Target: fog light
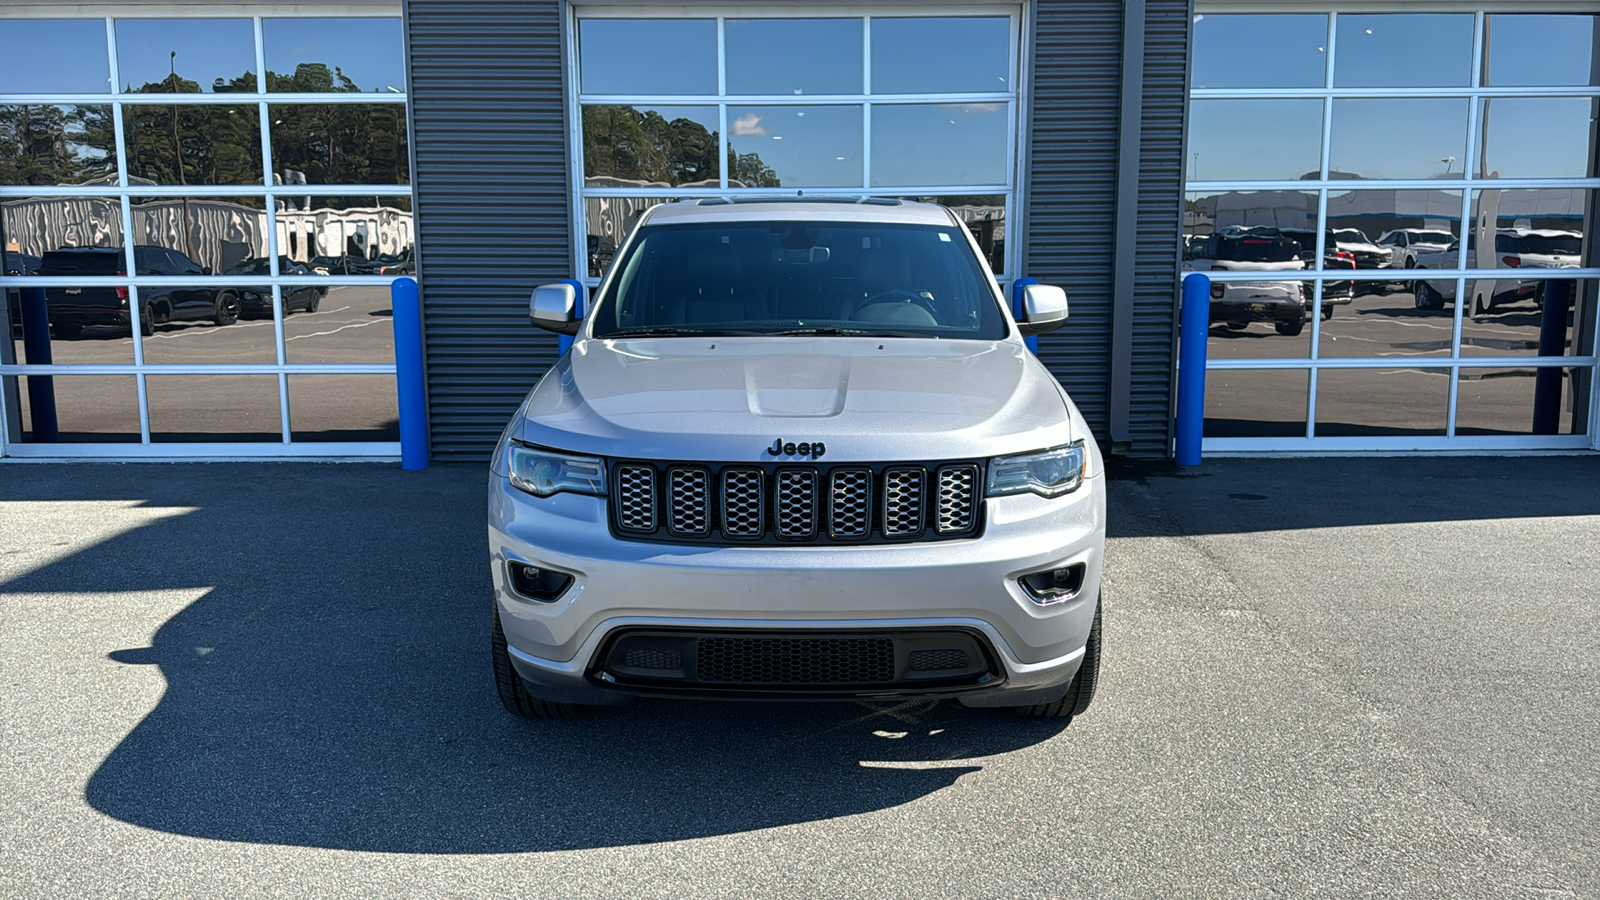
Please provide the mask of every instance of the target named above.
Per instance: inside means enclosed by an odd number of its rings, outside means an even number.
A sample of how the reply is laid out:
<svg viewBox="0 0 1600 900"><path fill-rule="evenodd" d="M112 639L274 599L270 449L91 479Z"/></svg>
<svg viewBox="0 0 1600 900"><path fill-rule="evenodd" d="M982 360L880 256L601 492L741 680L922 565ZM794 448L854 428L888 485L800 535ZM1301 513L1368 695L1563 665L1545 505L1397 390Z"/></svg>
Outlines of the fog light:
<svg viewBox="0 0 1600 900"><path fill-rule="evenodd" d="M1066 601L1077 595L1082 586L1086 570L1085 564L1079 563L1073 565L1037 572L1022 576L1018 581L1033 602L1045 605Z"/></svg>
<svg viewBox="0 0 1600 900"><path fill-rule="evenodd" d="M571 585L573 578L567 574L519 562L511 562L508 566L512 588L520 595L543 602L553 602Z"/></svg>

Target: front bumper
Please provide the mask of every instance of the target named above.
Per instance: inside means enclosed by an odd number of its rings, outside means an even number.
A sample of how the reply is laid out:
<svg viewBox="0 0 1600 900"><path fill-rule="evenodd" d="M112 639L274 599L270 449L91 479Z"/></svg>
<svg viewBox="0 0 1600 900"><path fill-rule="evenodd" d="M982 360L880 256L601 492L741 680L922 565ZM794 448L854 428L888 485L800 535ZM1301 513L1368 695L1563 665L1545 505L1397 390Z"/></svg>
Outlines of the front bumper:
<svg viewBox="0 0 1600 900"><path fill-rule="evenodd" d="M537 499L512 488L503 476L490 476L488 532L496 605L513 664L533 692L551 700L584 703L617 702L633 695L847 698L906 696L960 697L967 705L1025 705L1058 697L1079 668L1098 599L1104 542L1104 476L1088 478L1075 493L1051 500L1029 495L986 499L984 536L970 540L901 544L707 547L625 541L611 536L605 499L573 494ZM956 633L972 636L985 667L942 679L906 678L903 666L893 679L880 683L825 686L724 685L620 677L607 658L617 637L646 632L695 639L707 635L814 638L878 636L912 640ZM516 561L570 574L575 581L552 602L533 601L510 588L507 566ZM1016 580L1026 573L1082 565L1084 578L1071 598L1042 606Z"/></svg>

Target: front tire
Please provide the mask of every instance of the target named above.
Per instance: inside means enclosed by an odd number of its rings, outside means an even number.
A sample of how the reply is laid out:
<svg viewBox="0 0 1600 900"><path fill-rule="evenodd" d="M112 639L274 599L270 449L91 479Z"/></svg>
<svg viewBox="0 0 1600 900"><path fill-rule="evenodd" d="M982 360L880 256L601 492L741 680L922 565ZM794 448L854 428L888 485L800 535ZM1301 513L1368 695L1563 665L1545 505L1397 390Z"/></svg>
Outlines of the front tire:
<svg viewBox="0 0 1600 900"><path fill-rule="evenodd" d="M491 654L497 693L505 710L515 716L534 719L556 719L577 717L585 708L577 704L550 702L531 695L512 664L497 609L492 614Z"/></svg>
<svg viewBox="0 0 1600 900"><path fill-rule="evenodd" d="M224 326L234 324L238 320L241 308L241 304L237 295L230 293L223 293L217 298L213 321L217 326Z"/></svg>
<svg viewBox="0 0 1600 900"><path fill-rule="evenodd" d="M1091 629L1080 668L1063 697L1055 702L1014 708L1015 715L1026 717L1051 718L1071 718L1087 711L1093 700L1099 679L1101 642L1101 605L1097 597L1096 607Z"/></svg>
<svg viewBox="0 0 1600 900"><path fill-rule="evenodd" d="M1445 304L1445 299L1443 295L1432 287L1426 280L1419 280L1413 285L1414 304L1417 309L1435 311L1443 309Z"/></svg>

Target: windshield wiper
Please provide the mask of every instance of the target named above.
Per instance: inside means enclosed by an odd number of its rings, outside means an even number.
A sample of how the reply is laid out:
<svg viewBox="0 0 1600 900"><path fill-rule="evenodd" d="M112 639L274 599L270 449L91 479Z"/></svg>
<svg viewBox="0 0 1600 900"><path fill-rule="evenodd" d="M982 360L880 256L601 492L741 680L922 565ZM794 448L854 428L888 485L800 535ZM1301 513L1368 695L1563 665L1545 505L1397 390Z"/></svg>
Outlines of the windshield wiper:
<svg viewBox="0 0 1600 900"><path fill-rule="evenodd" d="M937 338L937 336L919 332L856 328L822 327L818 328L802 328L782 330L770 333L779 336L854 336L877 337L926 338Z"/></svg>
<svg viewBox="0 0 1600 900"><path fill-rule="evenodd" d="M684 328L668 326L655 326L626 329L598 336L604 339L661 336L688 335L699 336L707 333L702 329Z"/></svg>

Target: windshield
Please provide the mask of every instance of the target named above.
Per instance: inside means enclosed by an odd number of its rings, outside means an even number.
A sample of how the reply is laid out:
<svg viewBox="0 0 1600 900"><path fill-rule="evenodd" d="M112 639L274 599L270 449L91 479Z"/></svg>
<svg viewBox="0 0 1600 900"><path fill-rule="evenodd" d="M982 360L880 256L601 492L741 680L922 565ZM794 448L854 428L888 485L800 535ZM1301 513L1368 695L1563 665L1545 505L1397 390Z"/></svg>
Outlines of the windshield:
<svg viewBox="0 0 1600 900"><path fill-rule="evenodd" d="M999 340L1010 333L990 283L964 233L956 226L792 221L788 222L737 222L643 226L618 262L594 313L593 336L662 335L808 335L821 334Z"/></svg>
<svg viewBox="0 0 1600 900"><path fill-rule="evenodd" d="M1360 231L1352 229L1347 229L1334 232L1334 236L1337 241L1351 243L1370 243L1370 239Z"/></svg>
<svg viewBox="0 0 1600 900"><path fill-rule="evenodd" d="M1531 234L1522 236L1517 240L1518 252L1531 254L1566 255L1579 255L1582 251L1582 238L1576 235L1544 235Z"/></svg>
<svg viewBox="0 0 1600 900"><path fill-rule="evenodd" d="M1220 261L1253 262L1282 262L1297 261L1300 245L1296 242L1283 237L1263 237L1219 238L1216 259Z"/></svg>
<svg viewBox="0 0 1600 900"><path fill-rule="evenodd" d="M1411 234L1411 243L1433 243L1447 245L1456 239L1454 235L1447 232L1435 231L1419 231Z"/></svg>

